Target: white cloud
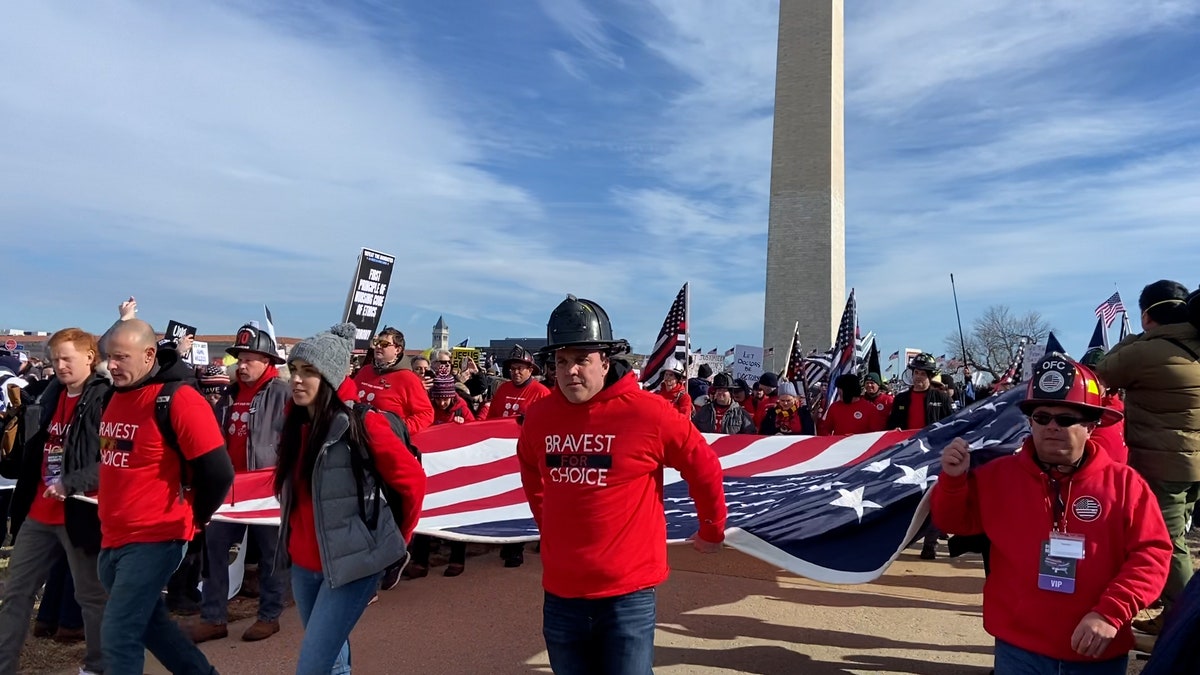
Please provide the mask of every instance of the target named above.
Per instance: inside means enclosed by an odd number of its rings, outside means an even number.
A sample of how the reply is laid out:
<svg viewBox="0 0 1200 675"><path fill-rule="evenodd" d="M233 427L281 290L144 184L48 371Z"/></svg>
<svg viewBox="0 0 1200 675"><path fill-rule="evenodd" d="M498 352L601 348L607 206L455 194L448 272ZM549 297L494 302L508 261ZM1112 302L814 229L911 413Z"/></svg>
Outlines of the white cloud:
<svg viewBox="0 0 1200 675"><path fill-rule="evenodd" d="M600 19L580 0L539 0L540 5L545 13L562 29L582 46L595 58L611 66L619 68L624 68L624 59L613 50L611 40L608 36Z"/></svg>

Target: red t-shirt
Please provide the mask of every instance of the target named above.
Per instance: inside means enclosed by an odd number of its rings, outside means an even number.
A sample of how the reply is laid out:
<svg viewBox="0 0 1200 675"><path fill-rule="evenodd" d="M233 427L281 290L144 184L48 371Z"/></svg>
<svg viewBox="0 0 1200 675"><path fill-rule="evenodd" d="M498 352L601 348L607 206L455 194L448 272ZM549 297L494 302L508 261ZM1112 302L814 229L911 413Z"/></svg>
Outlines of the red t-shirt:
<svg viewBox="0 0 1200 675"><path fill-rule="evenodd" d="M155 400L163 385L155 383L124 392L115 392L103 414L100 427L101 463L99 471L99 510L103 547L112 549L133 543L155 543L176 540L191 540L196 531L189 494L181 497L182 467L178 452L165 446L155 420ZM185 386L178 389L171 406L170 419L184 457L189 460L222 448L224 440L210 404L192 387Z"/></svg>
<svg viewBox="0 0 1200 675"><path fill-rule="evenodd" d="M887 430L887 421L890 416L894 399L892 395L880 392L874 399L869 401L875 408L877 430ZM864 400L867 400L864 395Z"/></svg>
<svg viewBox="0 0 1200 675"><path fill-rule="evenodd" d="M227 418L228 424L224 430L227 449L229 453L235 472L244 472L248 470L248 448L249 420L252 400L258 391L258 387L239 387L237 394L230 406Z"/></svg>
<svg viewBox="0 0 1200 675"><path fill-rule="evenodd" d="M487 419L497 419L516 416L525 414L533 403L549 395L551 391L540 382L530 379L523 385L519 387L508 381L503 382L498 388L490 406Z"/></svg>
<svg viewBox="0 0 1200 675"><path fill-rule="evenodd" d="M53 416L47 431L47 437L43 450L42 474L43 480L42 486L37 490L28 517L46 526L60 526L65 524L65 516L63 503L57 499L44 497L44 488L56 480L61 475L64 455L64 444L77 407L79 395L69 395L64 388L61 393Z"/></svg>
<svg viewBox="0 0 1200 675"><path fill-rule="evenodd" d="M875 404L861 397L848 404L840 400L834 402L830 407L823 421L819 426L819 435L842 435L866 433L884 430L883 424Z"/></svg>
<svg viewBox="0 0 1200 675"><path fill-rule="evenodd" d="M656 586L667 578L666 525L663 504L664 465L680 471L699 514L699 535L707 541L723 542L726 511L720 461L693 424L659 397L640 388L632 372L582 404L573 404L564 396L550 396L537 403L526 414L517 445L523 488L542 536L543 587L549 592L564 598L606 598Z"/></svg>
<svg viewBox="0 0 1200 675"><path fill-rule="evenodd" d="M926 424L925 396L925 392L912 391L911 396L906 429L911 430L924 428Z"/></svg>
<svg viewBox="0 0 1200 675"><path fill-rule="evenodd" d="M414 435L432 424L434 416L432 403L420 377L408 370L395 370L379 374L372 365L361 369L353 380L357 388L358 401L382 410L399 415L409 430L410 435Z"/></svg>

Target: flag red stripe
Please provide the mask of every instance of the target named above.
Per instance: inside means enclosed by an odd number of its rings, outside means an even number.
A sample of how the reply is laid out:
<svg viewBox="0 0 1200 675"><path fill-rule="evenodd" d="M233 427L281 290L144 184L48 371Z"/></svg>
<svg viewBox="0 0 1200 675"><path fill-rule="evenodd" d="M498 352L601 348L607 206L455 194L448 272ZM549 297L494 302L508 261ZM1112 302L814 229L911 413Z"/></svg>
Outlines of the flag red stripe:
<svg viewBox="0 0 1200 675"><path fill-rule="evenodd" d="M458 488L508 475L519 473L519 463L515 455L478 465L458 468L432 476L427 479L426 490L427 494Z"/></svg>
<svg viewBox="0 0 1200 675"><path fill-rule="evenodd" d="M458 513L504 507L525 503L526 497L523 488L518 488L499 494L456 503L432 509L424 510L421 515L422 519Z"/></svg>
<svg viewBox="0 0 1200 675"><path fill-rule="evenodd" d="M827 436L804 439L774 454L746 464L728 469L723 473L727 477L751 477L758 474L779 470L814 458L829 449L840 437Z"/></svg>

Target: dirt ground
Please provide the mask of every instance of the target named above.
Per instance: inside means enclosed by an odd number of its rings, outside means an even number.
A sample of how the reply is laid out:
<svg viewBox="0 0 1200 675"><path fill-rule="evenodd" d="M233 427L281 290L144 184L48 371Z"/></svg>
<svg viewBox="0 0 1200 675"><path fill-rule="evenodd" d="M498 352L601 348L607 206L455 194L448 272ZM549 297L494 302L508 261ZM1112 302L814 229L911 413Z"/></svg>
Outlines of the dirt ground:
<svg viewBox="0 0 1200 675"><path fill-rule="evenodd" d="M731 673L772 675L793 672L827 675L910 673L922 675L985 674L990 670L992 642L981 625L982 566L978 556L922 561L911 548L874 584L834 587L791 575L729 549L716 556L700 556L686 547L671 547L672 578L660 588L655 672L664 675ZM446 579L436 566L426 579L404 582L369 608L352 635L355 674L398 673L396 659L404 658L403 671L448 675L550 673L540 633L540 559L530 550L521 569L503 569L494 547L472 546L465 575ZM207 643L202 648L221 673L292 673L302 633L295 610L285 610L280 634L262 643L242 643L236 638L253 619L256 600L237 598L231 604L231 638ZM83 651L80 645L65 647L47 640L29 638L22 656L22 672L75 675ZM160 674L167 672L148 659L147 673ZM0 553L0 582L6 569L7 550ZM1193 531L1193 550L1200 550L1200 532ZM1129 673L1139 673L1144 663L1133 661Z"/></svg>

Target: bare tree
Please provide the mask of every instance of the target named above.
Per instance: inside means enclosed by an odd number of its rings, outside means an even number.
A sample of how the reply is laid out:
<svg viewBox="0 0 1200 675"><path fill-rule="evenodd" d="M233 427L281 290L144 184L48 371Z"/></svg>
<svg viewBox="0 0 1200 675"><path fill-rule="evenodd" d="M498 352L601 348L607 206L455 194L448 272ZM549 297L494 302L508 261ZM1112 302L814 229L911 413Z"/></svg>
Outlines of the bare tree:
<svg viewBox="0 0 1200 675"><path fill-rule="evenodd" d="M969 365L974 371L986 373L997 379L1004 373L1015 358L1022 338L1034 343L1042 342L1053 329L1037 311L1030 311L1019 317L1006 305L992 305L979 317L975 320L965 336L966 358L962 354L962 344L958 333L949 334L943 342L948 352L960 361Z"/></svg>

